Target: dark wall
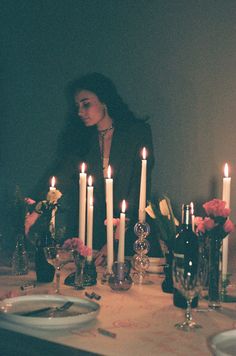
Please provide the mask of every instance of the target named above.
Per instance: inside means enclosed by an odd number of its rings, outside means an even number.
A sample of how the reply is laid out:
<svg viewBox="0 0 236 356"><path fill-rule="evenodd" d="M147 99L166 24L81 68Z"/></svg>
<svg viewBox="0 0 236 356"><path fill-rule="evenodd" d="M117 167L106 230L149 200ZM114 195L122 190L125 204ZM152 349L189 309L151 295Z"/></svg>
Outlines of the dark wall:
<svg viewBox="0 0 236 356"><path fill-rule="evenodd" d="M214 197L221 197L223 168L225 162L230 163L232 180L232 208L235 216L236 168L236 143L235 139L236 125L236 78L235 74L236 54L236 1L187 1L129 0L125 1L109 0L40 1L32 0L11 1L1 0L1 7L1 106L1 193L2 197L13 190L16 184L20 185L25 195L29 194L37 181L52 160L55 153L58 135L63 127L67 112L65 88L69 81L88 71L99 71L111 77L133 111L142 116L148 115L152 126L155 147L156 163L153 175L153 192L167 193L179 213L182 202L196 201L200 207L201 202Z"/></svg>

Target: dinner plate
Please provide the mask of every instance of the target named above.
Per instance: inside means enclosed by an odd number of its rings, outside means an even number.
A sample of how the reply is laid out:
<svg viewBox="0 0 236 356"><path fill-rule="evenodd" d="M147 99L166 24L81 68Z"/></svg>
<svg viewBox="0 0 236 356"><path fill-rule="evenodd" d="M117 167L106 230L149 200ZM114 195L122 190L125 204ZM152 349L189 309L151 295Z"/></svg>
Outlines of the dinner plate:
<svg viewBox="0 0 236 356"><path fill-rule="evenodd" d="M26 296L4 299L0 304L0 320L6 320L10 322L36 328L68 328L79 324L88 322L95 318L99 312L100 306L98 303L84 299L68 296L46 295L29 295L31 296ZM60 307L68 301L73 302L73 305L67 310L60 312L55 312L52 317L49 313L36 314L33 316L27 316L22 314L43 308L52 307Z"/></svg>
<svg viewBox="0 0 236 356"><path fill-rule="evenodd" d="M235 356L236 354L236 329L235 329L220 333L214 336L211 341L211 346L217 356Z"/></svg>

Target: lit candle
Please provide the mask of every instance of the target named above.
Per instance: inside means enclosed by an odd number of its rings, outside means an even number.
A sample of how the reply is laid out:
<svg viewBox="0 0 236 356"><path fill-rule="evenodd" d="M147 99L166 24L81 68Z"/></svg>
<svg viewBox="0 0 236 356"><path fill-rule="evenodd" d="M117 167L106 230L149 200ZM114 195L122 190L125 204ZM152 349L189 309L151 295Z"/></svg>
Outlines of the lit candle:
<svg viewBox="0 0 236 356"><path fill-rule="evenodd" d="M53 176L51 180L50 192L51 191L55 191L56 189L55 184L56 180L54 176Z"/></svg>
<svg viewBox="0 0 236 356"><path fill-rule="evenodd" d="M126 204L125 200L123 200L122 205L122 207L120 215L119 230L119 239L118 256L118 262L124 263L125 251L125 216Z"/></svg>
<svg viewBox="0 0 236 356"><path fill-rule="evenodd" d="M86 214L86 185L87 175L85 172L85 163L82 163L80 176L79 183L79 236L83 243L85 243L85 232Z"/></svg>
<svg viewBox="0 0 236 356"><path fill-rule="evenodd" d="M87 210L88 212L91 201L93 202L93 190L94 192L93 181L91 174L88 178L87 194Z"/></svg>
<svg viewBox="0 0 236 356"><path fill-rule="evenodd" d="M229 170L227 162L224 167L223 187L222 200L226 202L226 207L229 208L230 206L230 193L231 177L229 177ZM228 236L223 239L222 256L222 274L223 278L226 278L228 266Z"/></svg>
<svg viewBox="0 0 236 356"><path fill-rule="evenodd" d="M191 201L190 205L192 220L192 229L194 233L195 231L195 222L194 207L194 203L192 202Z"/></svg>
<svg viewBox="0 0 236 356"><path fill-rule="evenodd" d="M52 238L56 239L55 238L55 222L56 224L55 217L57 208L55 207L56 208L52 209L51 216L50 225L49 223L49 228ZM56 181L55 177L54 175L51 179L51 185L49 189L51 191L54 196L56 189L55 185Z"/></svg>
<svg viewBox="0 0 236 356"><path fill-rule="evenodd" d="M141 175L140 188L139 207L139 222L141 222L141 223L145 222L146 214L145 210L146 206L146 185L147 169L146 150L145 146L142 151L142 158Z"/></svg>
<svg viewBox="0 0 236 356"><path fill-rule="evenodd" d="M88 204L87 217L87 247L91 248L92 251L93 246L92 241L93 243L93 208L94 210L93 204L93 200L91 196ZM90 256L88 256L87 259L88 261L92 261L92 255Z"/></svg>
<svg viewBox="0 0 236 356"><path fill-rule="evenodd" d="M108 168L108 172L106 180L106 208L107 228L107 271L110 273L112 270L113 258L113 180L111 177L111 168L109 164Z"/></svg>

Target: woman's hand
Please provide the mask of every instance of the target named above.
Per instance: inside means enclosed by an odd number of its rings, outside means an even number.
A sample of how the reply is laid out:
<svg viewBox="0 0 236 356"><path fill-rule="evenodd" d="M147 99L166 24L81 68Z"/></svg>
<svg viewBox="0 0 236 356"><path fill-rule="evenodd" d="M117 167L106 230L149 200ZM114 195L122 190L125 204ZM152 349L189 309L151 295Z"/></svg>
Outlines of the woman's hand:
<svg viewBox="0 0 236 356"><path fill-rule="evenodd" d="M31 212L33 213L27 213L25 217L25 235L27 236L29 234L30 228L34 225L37 220L39 216L39 214L35 211ZM25 201L28 205L34 205L36 202L32 199L26 196Z"/></svg>
<svg viewBox="0 0 236 356"><path fill-rule="evenodd" d="M34 225L38 218L39 218L40 214L36 213L38 212L33 211L32 213L27 213L25 217L25 235L27 236L29 234L30 228Z"/></svg>

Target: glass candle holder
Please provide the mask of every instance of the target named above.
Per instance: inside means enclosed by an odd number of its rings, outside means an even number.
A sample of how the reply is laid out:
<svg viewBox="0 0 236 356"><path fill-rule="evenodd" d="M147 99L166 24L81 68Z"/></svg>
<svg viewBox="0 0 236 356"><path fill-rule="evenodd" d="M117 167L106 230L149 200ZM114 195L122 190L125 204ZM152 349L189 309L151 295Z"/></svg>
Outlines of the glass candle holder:
<svg viewBox="0 0 236 356"><path fill-rule="evenodd" d="M150 228L149 224L145 222L143 223L137 222L134 227L134 231L138 238L134 243L134 251L137 253L133 256L132 263L134 270L132 278L133 276L133 281L136 283L143 283L143 281L145 277L146 271L148 270L150 263L147 253L149 252L150 246L149 242L146 239L150 232Z"/></svg>
<svg viewBox="0 0 236 356"><path fill-rule="evenodd" d="M112 290L119 291L126 291L130 289L132 285L133 282L131 277L130 276L130 265L127 261L123 262L117 262L117 261L113 263L112 268L112 272L113 272L110 276L108 280L108 283Z"/></svg>

